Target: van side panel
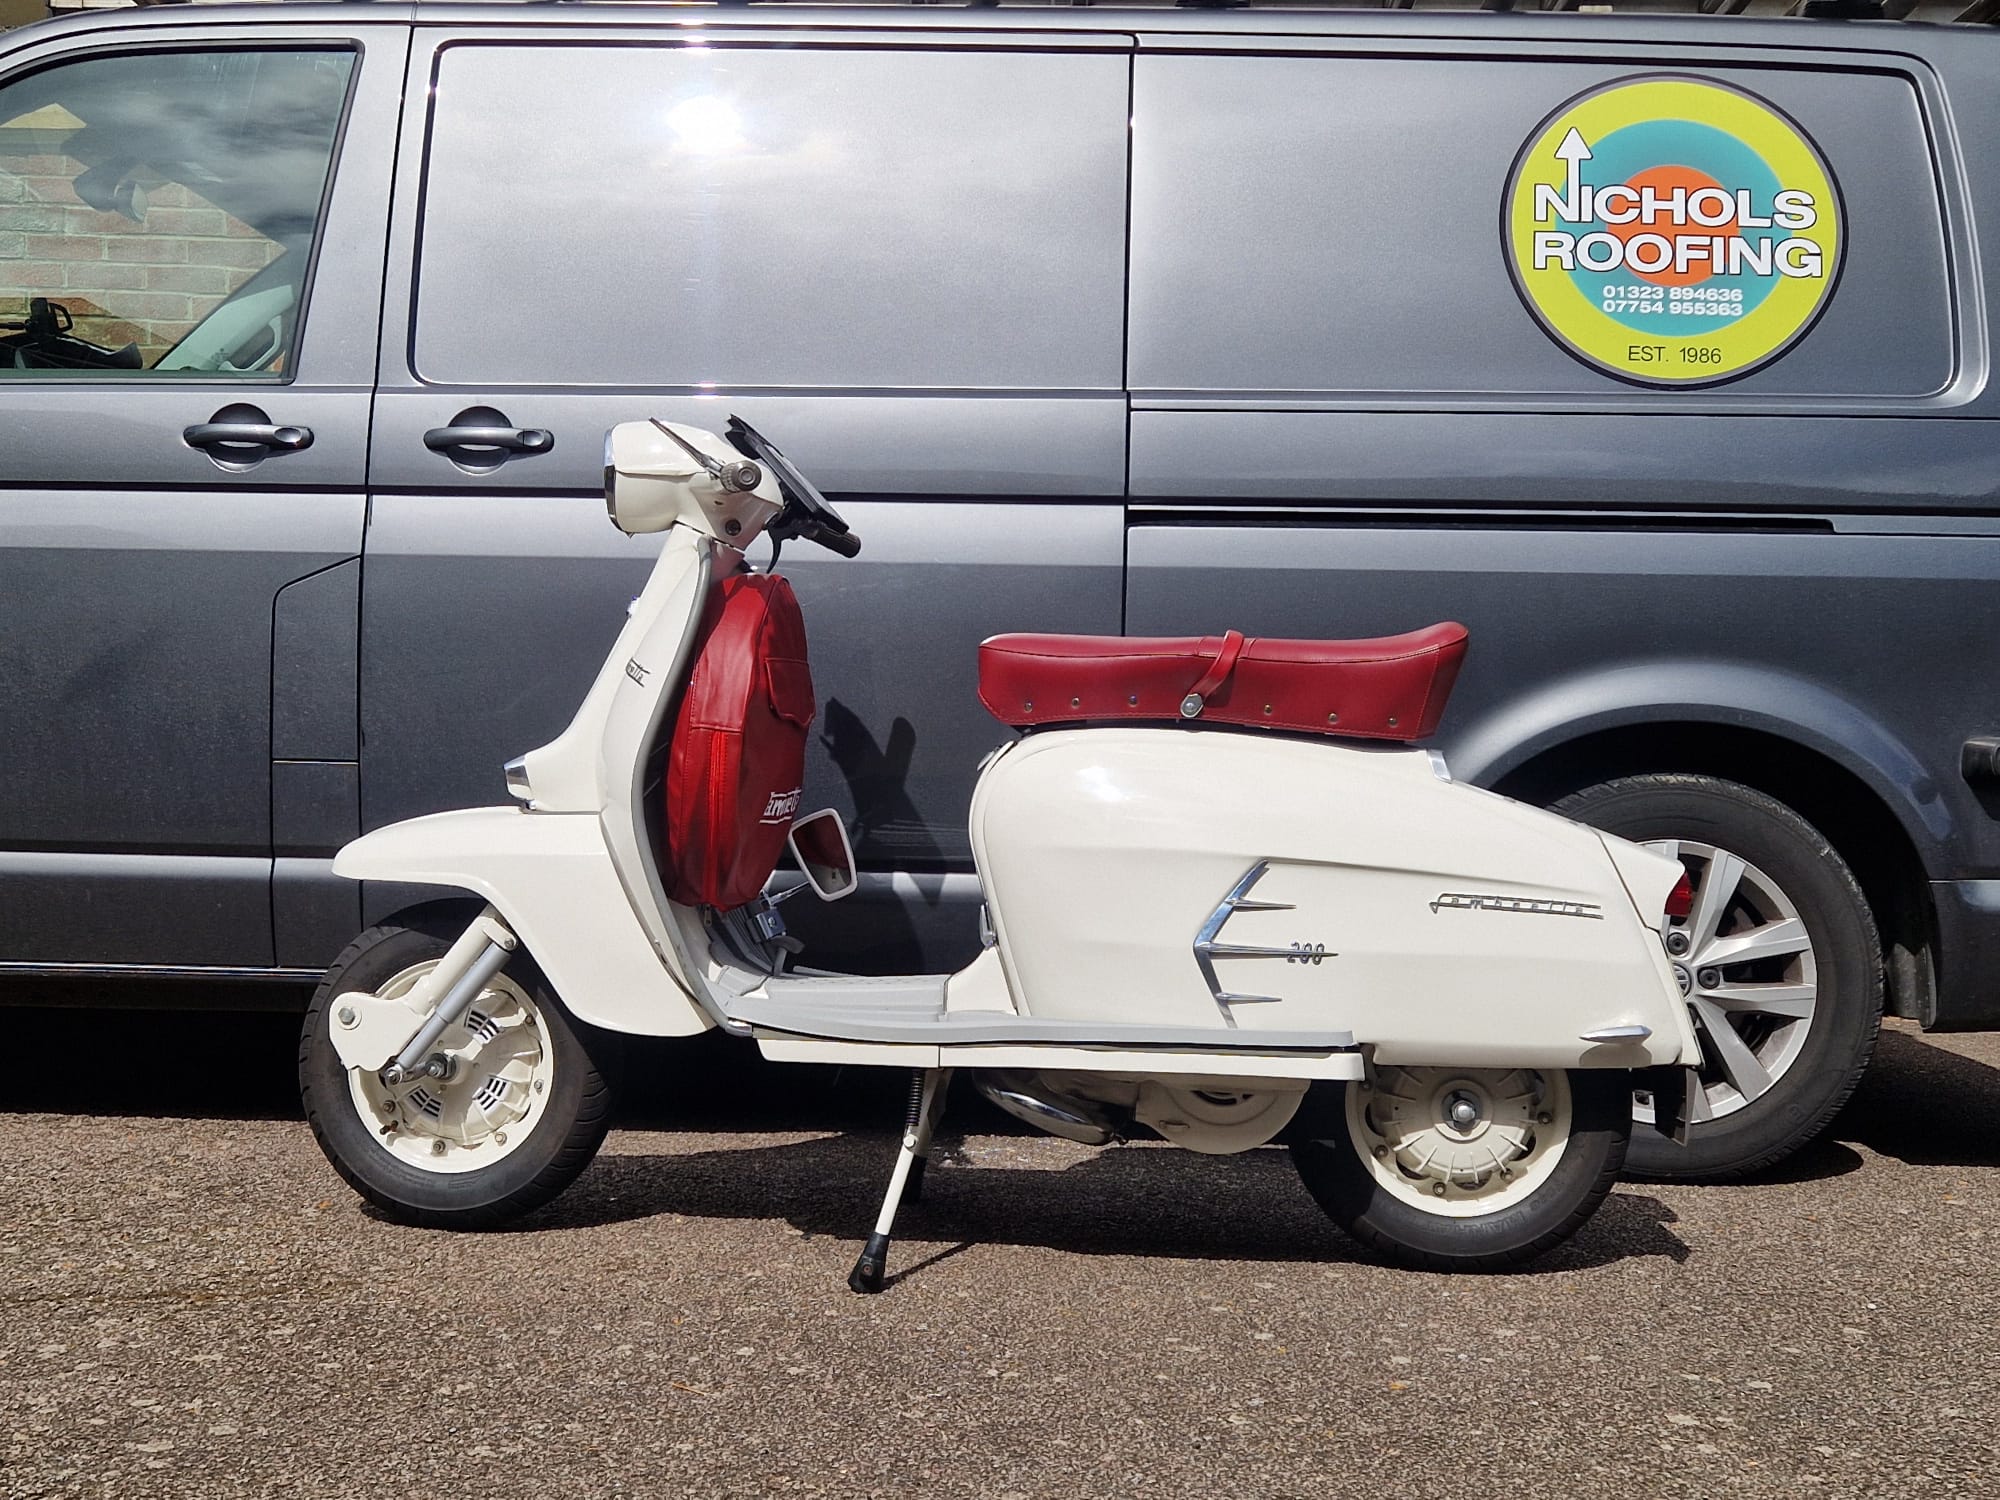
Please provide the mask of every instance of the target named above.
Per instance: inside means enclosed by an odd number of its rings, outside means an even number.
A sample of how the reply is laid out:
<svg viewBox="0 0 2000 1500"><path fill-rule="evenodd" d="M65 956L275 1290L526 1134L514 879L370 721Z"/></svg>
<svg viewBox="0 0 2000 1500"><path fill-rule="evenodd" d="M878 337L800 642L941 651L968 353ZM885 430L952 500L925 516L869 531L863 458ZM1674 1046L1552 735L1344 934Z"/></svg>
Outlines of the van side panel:
<svg viewBox="0 0 2000 1500"><path fill-rule="evenodd" d="M1574 64L1534 56L1413 58L1378 55L1140 56L1135 83L1131 372L1135 403L1155 393L1381 397L1409 405L1424 395L1586 397L1716 405L1700 391L1645 392L1585 366L1543 332L1517 295L1503 250L1500 210L1514 162L1552 111L1583 92L1634 77L1693 71L1666 50L1622 60ZM1936 176L1913 81L1880 71L1728 68L1708 62L1698 76L1755 95L1792 117L1821 151L1837 183L1847 247L1833 292L1813 329L1776 362L1725 387L1724 406L1756 408L1755 398L1928 398L1948 388L1957 371L1957 348Z"/></svg>
<svg viewBox="0 0 2000 1500"><path fill-rule="evenodd" d="M2000 209L1994 38L1915 31L1909 54L1686 48L1668 39L1554 55L1521 28L1485 44L1414 39L1395 51L1370 34L1272 43L1285 56L1203 55L1188 37L1140 54L1135 88L1131 492L1126 628L1133 633L1383 634L1453 617L1471 626L1473 646L1438 741L1459 773L1487 785L1597 730L1691 723L1764 734L1824 757L1876 796L1931 877L1941 1025L2000 1021L1998 798L1958 775L1960 745L2000 725L2000 404L1990 386L1987 311L1995 282L1971 229ZM1585 365L1546 334L1510 277L1500 214L1515 156L1583 90L1664 70L1720 81L1769 102L1815 145L1836 181L1848 244L1837 283L1798 341L1753 374L1705 389L1645 389ZM1233 267L1207 253L1225 224L1253 223ZM1764 40L1833 35L1765 28Z"/></svg>

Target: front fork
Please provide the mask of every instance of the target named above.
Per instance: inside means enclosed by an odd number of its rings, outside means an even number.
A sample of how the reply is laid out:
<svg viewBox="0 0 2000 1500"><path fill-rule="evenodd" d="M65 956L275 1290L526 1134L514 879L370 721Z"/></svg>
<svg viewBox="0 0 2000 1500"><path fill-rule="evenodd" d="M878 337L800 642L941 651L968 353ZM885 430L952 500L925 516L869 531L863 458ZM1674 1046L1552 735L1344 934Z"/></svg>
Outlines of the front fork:
<svg viewBox="0 0 2000 1500"><path fill-rule="evenodd" d="M384 1086L394 1088L423 1076L443 1080L450 1072L449 1060L431 1050L458 1021L519 948L518 939L490 904L408 994L389 1001L373 995L347 994L337 997L333 1006L332 1040L344 1066L377 1073ZM426 1016L424 1005L432 995L442 995Z"/></svg>

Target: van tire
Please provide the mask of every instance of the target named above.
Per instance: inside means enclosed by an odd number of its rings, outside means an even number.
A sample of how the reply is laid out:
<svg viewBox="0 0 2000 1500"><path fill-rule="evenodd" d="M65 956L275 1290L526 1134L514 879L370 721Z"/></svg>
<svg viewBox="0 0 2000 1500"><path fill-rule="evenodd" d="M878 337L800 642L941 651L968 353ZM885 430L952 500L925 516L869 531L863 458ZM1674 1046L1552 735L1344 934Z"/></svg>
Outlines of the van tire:
<svg viewBox="0 0 2000 1500"><path fill-rule="evenodd" d="M302 1102L315 1139L339 1175L368 1202L397 1222L432 1228L479 1231L499 1227L554 1200L591 1162L609 1127L618 1039L572 1018L524 948L512 956L491 987L511 995L532 1020L538 1066L527 1112L506 1127L520 1134L491 1165L428 1170L423 1152L395 1151L385 1144L379 1118L364 1115L357 1087L332 1043L330 1012L338 995L375 991L440 958L480 911L476 903L427 903L359 935L337 959L314 994L302 1027L298 1064ZM414 1123L401 1137L421 1137L422 1118L405 1106L400 1117ZM454 1146L446 1141L439 1157L453 1161ZM453 1041L456 1027L441 1039L441 1048Z"/></svg>
<svg viewBox="0 0 2000 1500"><path fill-rule="evenodd" d="M1820 833L1795 811L1761 792L1714 776L1652 773L1613 780L1565 796L1552 811L1632 841L1678 848L1697 885L1697 917L1712 859L1699 850L1724 851L1744 863L1735 904L1721 921L1721 930L1739 932L1794 911L1811 946L1804 953L1705 970L1728 984L1786 982L1813 988L1809 1018L1723 1011L1699 998L1689 1000L1704 1050L1703 1087L1718 1113L1712 1119L1690 1122L1685 1148L1653 1130L1643 1109L1627 1158L1628 1176L1681 1181L1734 1181L1769 1168L1819 1136L1850 1097L1872 1056L1884 1002L1881 944L1871 909L1848 866ZM1770 1080L1754 1097L1737 1087L1709 1032L1716 1022L1730 1026Z"/></svg>

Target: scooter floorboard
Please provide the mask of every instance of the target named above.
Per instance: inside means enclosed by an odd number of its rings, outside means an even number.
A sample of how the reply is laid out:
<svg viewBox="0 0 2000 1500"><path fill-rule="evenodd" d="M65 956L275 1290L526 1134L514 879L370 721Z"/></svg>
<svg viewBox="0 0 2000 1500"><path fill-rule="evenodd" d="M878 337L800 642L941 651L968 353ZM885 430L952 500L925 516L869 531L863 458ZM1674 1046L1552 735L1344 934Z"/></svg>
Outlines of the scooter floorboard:
<svg viewBox="0 0 2000 1500"><path fill-rule="evenodd" d="M1249 1029L1219 1025L1198 1027L1108 1023L983 1010L946 1010L944 975L888 979L830 975L777 977L728 1003L728 1017L759 1030L836 1041L893 1045L946 1046L1028 1046L1263 1055L1297 1053L1308 1059L1355 1048L1351 1032Z"/></svg>

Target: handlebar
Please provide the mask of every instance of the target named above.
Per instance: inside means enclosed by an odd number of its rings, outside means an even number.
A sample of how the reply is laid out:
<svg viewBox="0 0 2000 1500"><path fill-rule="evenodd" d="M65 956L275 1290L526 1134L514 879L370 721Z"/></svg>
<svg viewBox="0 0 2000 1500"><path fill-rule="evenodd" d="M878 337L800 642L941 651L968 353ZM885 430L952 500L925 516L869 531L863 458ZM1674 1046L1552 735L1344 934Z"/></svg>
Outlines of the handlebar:
<svg viewBox="0 0 2000 1500"><path fill-rule="evenodd" d="M861 550L861 540L857 533L850 531L836 533L824 527L814 529L810 536L811 540L843 557L852 558L858 556Z"/></svg>

